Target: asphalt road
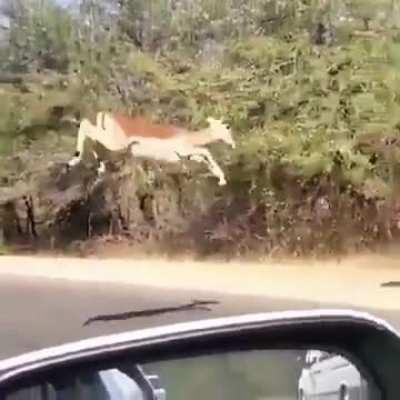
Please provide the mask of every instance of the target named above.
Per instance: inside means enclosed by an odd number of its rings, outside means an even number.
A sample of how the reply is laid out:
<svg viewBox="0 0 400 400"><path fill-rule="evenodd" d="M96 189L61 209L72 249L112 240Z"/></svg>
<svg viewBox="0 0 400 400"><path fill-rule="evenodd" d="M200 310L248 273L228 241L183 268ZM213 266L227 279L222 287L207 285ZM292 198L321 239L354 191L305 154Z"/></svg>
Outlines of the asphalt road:
<svg viewBox="0 0 400 400"><path fill-rule="evenodd" d="M23 277L14 277L2 275L0 279L0 359L26 352L89 337L175 322L246 313L294 309L323 308L330 307L330 304L324 303L276 299L264 297L239 296L200 292L172 291L118 284L77 282ZM97 322L87 326L82 325L89 318L99 314L119 313L134 310L180 305L191 301L193 299L217 300L221 303L213 306L212 312L197 310L185 311L150 317L142 317L124 321ZM384 311L368 309L366 310L386 319L400 330L400 311ZM332 307L338 308L338 304Z"/></svg>

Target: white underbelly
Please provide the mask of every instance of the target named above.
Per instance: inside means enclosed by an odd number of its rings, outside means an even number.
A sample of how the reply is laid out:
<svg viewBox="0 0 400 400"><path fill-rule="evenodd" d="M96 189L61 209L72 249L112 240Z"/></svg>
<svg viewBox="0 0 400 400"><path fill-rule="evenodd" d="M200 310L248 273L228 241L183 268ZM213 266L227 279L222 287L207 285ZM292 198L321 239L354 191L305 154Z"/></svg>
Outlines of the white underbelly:
<svg viewBox="0 0 400 400"><path fill-rule="evenodd" d="M104 140L102 144L108 149L111 151L121 151L127 148L129 143L129 142L120 141L110 140Z"/></svg>
<svg viewBox="0 0 400 400"><path fill-rule="evenodd" d="M161 139L147 139L131 145L131 152L135 157L146 158L150 158L156 160L170 162L179 162L181 159L179 154L188 152L187 151L184 146L179 141L173 142L167 142Z"/></svg>

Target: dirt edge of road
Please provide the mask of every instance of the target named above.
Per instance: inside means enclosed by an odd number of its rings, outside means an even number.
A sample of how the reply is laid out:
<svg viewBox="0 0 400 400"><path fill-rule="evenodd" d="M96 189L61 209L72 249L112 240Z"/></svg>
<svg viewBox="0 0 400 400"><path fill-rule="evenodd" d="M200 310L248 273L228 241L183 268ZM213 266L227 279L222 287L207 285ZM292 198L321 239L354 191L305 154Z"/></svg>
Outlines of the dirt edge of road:
<svg viewBox="0 0 400 400"><path fill-rule="evenodd" d="M0 256L0 275L10 275L22 277L40 277L44 279L62 279L91 282L128 284L169 289L219 292L228 294L266 296L274 298L290 298L296 300L306 300L361 307L400 310L400 256L388 255L376 256L366 255L344 259L340 261L315 261L248 262L199 262L188 260L175 261L150 258L131 257L127 258L77 258L30 256Z"/></svg>

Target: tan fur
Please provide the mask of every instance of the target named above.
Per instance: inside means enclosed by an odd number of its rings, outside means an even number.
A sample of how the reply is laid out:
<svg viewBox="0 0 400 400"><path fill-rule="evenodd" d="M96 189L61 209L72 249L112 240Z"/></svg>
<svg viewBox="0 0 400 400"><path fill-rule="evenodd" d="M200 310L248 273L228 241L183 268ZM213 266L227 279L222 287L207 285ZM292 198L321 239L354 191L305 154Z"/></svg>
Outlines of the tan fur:
<svg viewBox="0 0 400 400"><path fill-rule="evenodd" d="M120 114L113 114L112 116L117 124L118 124L124 133L129 137L150 137L160 139L169 139L176 136L184 130L176 126L168 124L158 124L151 121L145 118L140 116L136 117L130 117L124 116Z"/></svg>

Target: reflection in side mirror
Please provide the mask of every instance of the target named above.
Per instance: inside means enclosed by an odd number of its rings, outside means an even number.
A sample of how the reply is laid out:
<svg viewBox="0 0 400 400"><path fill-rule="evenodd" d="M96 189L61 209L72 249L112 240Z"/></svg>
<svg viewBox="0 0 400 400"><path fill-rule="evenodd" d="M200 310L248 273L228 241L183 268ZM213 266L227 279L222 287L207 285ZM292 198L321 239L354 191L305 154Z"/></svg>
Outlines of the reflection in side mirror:
<svg viewBox="0 0 400 400"><path fill-rule="evenodd" d="M317 362L318 358L317 360L317 357L313 357L311 358L310 359L310 360L308 364L310 366Z"/></svg>
<svg viewBox="0 0 400 400"><path fill-rule="evenodd" d="M305 360L305 364L310 367L314 364L320 360L324 357L324 353L320 351L316 350L310 350L306 352Z"/></svg>
<svg viewBox="0 0 400 400"><path fill-rule="evenodd" d="M134 360L130 361L125 358L112 367L59 372L50 376L45 380L8 394L5 400L68 400L83 399L110 400L188 400L245 400L250 399L291 400L323 399L327 398L367 400L369 383L361 374L356 366L339 354L321 353L320 357L303 350L275 350L256 350L227 352L141 363L138 365ZM311 369L309 364L314 361Z"/></svg>
<svg viewBox="0 0 400 400"><path fill-rule="evenodd" d="M298 396L299 400L332 398L342 400L346 400L357 399L364 400L368 399L368 384L366 379L362 375L356 366L347 359L340 355L331 353L322 353L318 355L313 354L308 357L308 364L306 363L301 371L298 388Z"/></svg>

